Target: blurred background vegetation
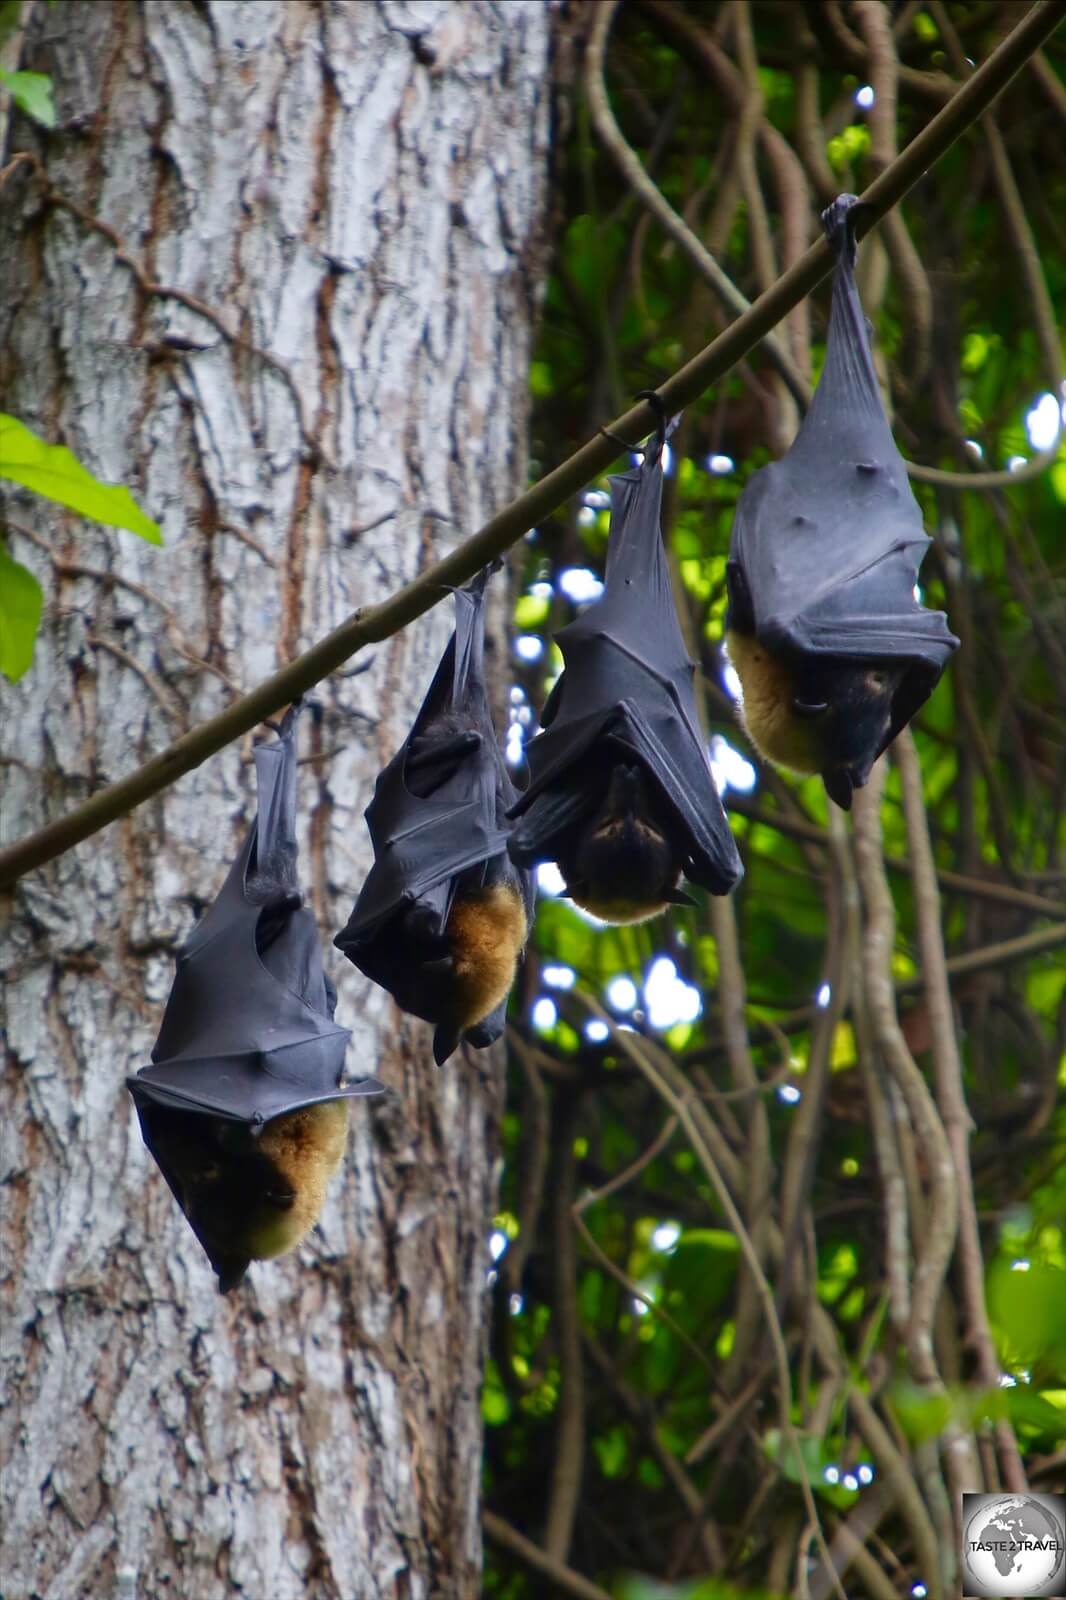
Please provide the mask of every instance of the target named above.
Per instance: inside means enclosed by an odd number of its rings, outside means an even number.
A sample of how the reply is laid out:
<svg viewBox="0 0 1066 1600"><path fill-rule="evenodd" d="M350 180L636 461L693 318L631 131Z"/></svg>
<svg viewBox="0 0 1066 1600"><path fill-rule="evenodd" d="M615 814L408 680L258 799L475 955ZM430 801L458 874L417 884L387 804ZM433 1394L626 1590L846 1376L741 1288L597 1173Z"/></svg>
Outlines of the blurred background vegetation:
<svg viewBox="0 0 1066 1600"><path fill-rule="evenodd" d="M914 482L934 543L920 577L926 605L945 608L963 643L934 695L849 820L828 804L819 780L788 781L761 765L737 724L721 648L727 547L736 497L753 471L787 447L799 414L772 361L759 353L685 416L673 440L664 521L683 617L699 667L712 757L747 869L738 893L635 928L603 928L551 893L559 881L543 870L535 939L509 1029L509 1093L486 1390L486 1593L512 1600L548 1593L705 1600L731 1593L831 1595L827 1546L851 1595L932 1597L957 1592L959 1490L1061 1489L1066 1479L1066 963L1066 537L1066 451L1058 448L1063 364L1054 315L1066 287L1066 33L1060 29L1042 55L860 249L860 281L903 455L929 469ZM799 0L631 0L575 9L561 31L554 261L533 373L534 476L679 365L735 315L660 214L664 200L751 301L818 236L818 212L838 191L861 191L1019 18L1017 4ZM609 526L604 479L519 546L509 757L516 765L561 659L550 636L598 592ZM823 358L828 286L776 331L810 382ZM633 185L634 157L660 193L655 215Z"/></svg>

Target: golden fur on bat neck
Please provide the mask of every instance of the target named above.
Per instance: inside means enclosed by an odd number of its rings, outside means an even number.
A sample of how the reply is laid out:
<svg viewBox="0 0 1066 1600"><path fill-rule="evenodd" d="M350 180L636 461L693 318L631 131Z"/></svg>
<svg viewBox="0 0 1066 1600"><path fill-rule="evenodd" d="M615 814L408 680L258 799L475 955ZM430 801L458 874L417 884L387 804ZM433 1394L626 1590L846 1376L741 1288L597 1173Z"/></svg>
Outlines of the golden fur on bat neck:
<svg viewBox="0 0 1066 1600"><path fill-rule="evenodd" d="M265 1126L257 1144L258 1152L272 1163L279 1177L278 1189L288 1188L294 1199L290 1208L276 1211L267 1201L260 1201L253 1219L249 1218L248 1253L253 1259L270 1259L291 1250L307 1235L322 1210L328 1184L344 1155L348 1126L348 1101L342 1098L304 1107L274 1119Z"/></svg>
<svg viewBox="0 0 1066 1600"><path fill-rule="evenodd" d="M797 716L793 708L794 688L790 669L770 655L755 637L730 630L726 636L726 646L729 658L741 682L742 702L738 709L739 720L758 751L771 762L801 774L811 774L819 771L822 765L816 734L810 722Z"/></svg>

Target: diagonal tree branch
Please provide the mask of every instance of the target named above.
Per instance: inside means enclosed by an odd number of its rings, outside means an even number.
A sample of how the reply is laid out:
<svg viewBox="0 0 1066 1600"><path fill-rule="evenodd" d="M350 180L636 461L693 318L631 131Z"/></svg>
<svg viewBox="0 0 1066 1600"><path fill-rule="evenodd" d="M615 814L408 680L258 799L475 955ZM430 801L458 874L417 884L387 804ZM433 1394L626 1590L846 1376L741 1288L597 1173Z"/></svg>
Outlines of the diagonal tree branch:
<svg viewBox="0 0 1066 1600"><path fill-rule="evenodd" d="M367 645L390 638L504 551L609 465L618 448L601 433L495 516L478 532L383 603L359 610L314 646L219 714L199 725L127 777L106 787L74 810L0 852L0 888L62 854L160 791L314 686ZM978 118L1064 20L1060 0L1036 0L1014 29L933 119L860 197L865 209L857 216L857 232L864 233L908 192ZM742 359L833 267L827 241L820 240L736 321L658 388L663 403L671 412L691 403ZM612 431L632 439L648 434L657 423L653 408L644 400L612 423Z"/></svg>

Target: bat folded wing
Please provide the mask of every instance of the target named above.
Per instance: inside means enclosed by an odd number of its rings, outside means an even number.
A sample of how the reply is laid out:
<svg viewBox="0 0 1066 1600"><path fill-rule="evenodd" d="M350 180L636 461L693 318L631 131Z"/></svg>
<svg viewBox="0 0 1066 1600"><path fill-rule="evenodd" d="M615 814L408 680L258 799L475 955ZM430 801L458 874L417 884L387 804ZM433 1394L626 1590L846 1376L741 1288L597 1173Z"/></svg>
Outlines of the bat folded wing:
<svg viewBox="0 0 1066 1600"><path fill-rule="evenodd" d="M621 756L638 759L685 841L686 877L713 893L727 893L744 873L710 768L700 743L669 694L625 698L589 714L554 722L550 734L542 734L540 758L529 786L510 810L509 816L528 819L517 827L509 845L514 860L552 859L557 840L596 801L595 775L605 773Z"/></svg>
<svg viewBox="0 0 1066 1600"><path fill-rule="evenodd" d="M263 1055L187 1059L157 1063L127 1080L138 1110L151 1105L203 1114L252 1125L262 1124L288 1112L328 1101L383 1094L383 1084L371 1077L347 1084L340 1079L350 1033L338 1028L334 1034L284 1047Z"/></svg>
<svg viewBox="0 0 1066 1600"><path fill-rule="evenodd" d="M314 917L303 907L297 885L295 859L295 707L285 718L279 740L255 749L259 809L221 890L178 954L172 987L150 1064L126 1080L144 1125L144 1112L153 1105L258 1125L292 1110L326 1101L383 1092L373 1078L349 1085L341 1082L349 1032L332 1020L336 994L325 975Z"/></svg>
<svg viewBox="0 0 1066 1600"><path fill-rule="evenodd" d="M355 946L370 941L390 918L418 904L433 910L424 932L442 937L457 877L506 850L507 833L489 824L487 809L482 800L446 801L389 795L384 798L389 821L371 828L375 841L375 860L344 929L334 937L334 945L349 955Z"/></svg>
<svg viewBox="0 0 1066 1600"><path fill-rule="evenodd" d="M687 843L685 877L714 894L728 893L743 876L743 868L706 755L680 718L670 712L624 701L618 706L618 717L611 731L612 743L637 755L655 783L662 801L673 816Z"/></svg>

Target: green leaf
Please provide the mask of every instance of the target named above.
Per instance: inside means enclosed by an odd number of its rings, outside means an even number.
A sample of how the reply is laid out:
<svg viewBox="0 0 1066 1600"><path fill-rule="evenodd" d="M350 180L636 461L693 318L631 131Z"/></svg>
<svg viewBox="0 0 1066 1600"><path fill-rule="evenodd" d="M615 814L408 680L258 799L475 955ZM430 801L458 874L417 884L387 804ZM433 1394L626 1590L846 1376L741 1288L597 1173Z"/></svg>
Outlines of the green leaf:
<svg viewBox="0 0 1066 1600"><path fill-rule="evenodd" d="M530 594L520 596L515 606L514 621L516 629L526 632L538 629L547 621L550 611L550 602L548 598Z"/></svg>
<svg viewBox="0 0 1066 1600"><path fill-rule="evenodd" d="M799 1461L793 1441L783 1438L780 1429L772 1428L764 1434L763 1445L766 1453L777 1465L787 1479L799 1483L802 1475L816 1492L839 1509L847 1509L856 1502L860 1490L843 1486L839 1465L841 1441L830 1443L818 1436L797 1431ZM835 1477L826 1478L826 1469L834 1469Z"/></svg>
<svg viewBox="0 0 1066 1600"><path fill-rule="evenodd" d="M510 1401L502 1383L496 1362L490 1359L487 1363L481 1402L482 1416L488 1426L498 1426L507 1421L511 1413Z"/></svg>
<svg viewBox="0 0 1066 1600"><path fill-rule="evenodd" d="M662 1278L664 1303L672 1316L688 1333L704 1333L731 1290L736 1276L739 1247L732 1233L714 1229L687 1229L680 1237L672 1254L664 1264Z"/></svg>
<svg viewBox="0 0 1066 1600"><path fill-rule="evenodd" d="M999 1257L989 1265L987 1277L987 1299L994 1332L1005 1365L1010 1369L1047 1361L1058 1371L1066 1374L1066 1271L1038 1260L1009 1260Z"/></svg>
<svg viewBox="0 0 1066 1600"><path fill-rule="evenodd" d="M24 566L12 558L0 543L0 670L12 682L17 681L30 666L42 608L42 589L35 576Z"/></svg>
<svg viewBox="0 0 1066 1600"><path fill-rule="evenodd" d="M103 484L89 473L66 447L47 445L14 417L0 413L0 476L19 483L45 498L66 506L91 520L130 531L152 544L162 545L159 526L140 510L126 487Z"/></svg>
<svg viewBox="0 0 1066 1600"><path fill-rule="evenodd" d="M629 1457L629 1448L626 1430L620 1425L616 1425L604 1434L593 1438L593 1445L601 1472L609 1479L619 1477L625 1468Z"/></svg>
<svg viewBox="0 0 1066 1600"><path fill-rule="evenodd" d="M619 1592L620 1600L772 1600L770 1592L761 1588L738 1588L718 1578L705 1578L683 1581L679 1584L658 1582L656 1579L637 1574L630 1574L623 1578Z"/></svg>
<svg viewBox="0 0 1066 1600"><path fill-rule="evenodd" d="M54 129L56 118L52 97L52 82L48 75L25 71L9 71L0 67L0 85L8 90L13 100L20 110L43 126Z"/></svg>

